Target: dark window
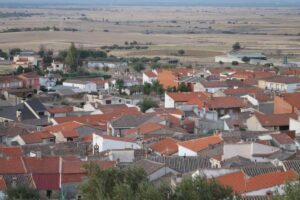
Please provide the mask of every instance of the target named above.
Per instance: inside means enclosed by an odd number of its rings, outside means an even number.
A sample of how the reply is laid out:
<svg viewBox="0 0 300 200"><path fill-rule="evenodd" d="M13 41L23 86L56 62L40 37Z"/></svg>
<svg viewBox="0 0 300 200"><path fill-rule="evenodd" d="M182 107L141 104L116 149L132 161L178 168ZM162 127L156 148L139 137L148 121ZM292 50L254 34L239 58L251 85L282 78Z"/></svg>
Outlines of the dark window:
<svg viewBox="0 0 300 200"><path fill-rule="evenodd" d="M49 199L51 197L52 193L52 191L51 190L47 190L46 193L46 195Z"/></svg>

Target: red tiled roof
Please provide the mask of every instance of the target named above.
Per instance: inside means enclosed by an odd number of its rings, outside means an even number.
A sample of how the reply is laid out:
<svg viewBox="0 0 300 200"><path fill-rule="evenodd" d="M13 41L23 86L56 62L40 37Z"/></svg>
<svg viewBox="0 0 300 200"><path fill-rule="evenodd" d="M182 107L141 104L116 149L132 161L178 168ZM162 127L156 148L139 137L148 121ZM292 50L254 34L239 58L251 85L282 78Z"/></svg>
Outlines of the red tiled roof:
<svg viewBox="0 0 300 200"><path fill-rule="evenodd" d="M20 136L26 144L31 144L42 143L42 140L45 139L51 138L55 138L55 136L46 131L43 131L39 132L35 132L27 134L21 135Z"/></svg>
<svg viewBox="0 0 300 200"><path fill-rule="evenodd" d="M151 132L159 130L165 127L164 125L156 123L145 123L147 124L143 124L135 128L129 129L124 131L124 134L141 134L141 135Z"/></svg>
<svg viewBox="0 0 300 200"><path fill-rule="evenodd" d="M147 71L143 73L145 74L145 75L150 78L156 78L157 77L157 73L156 75L153 71Z"/></svg>
<svg viewBox="0 0 300 200"><path fill-rule="evenodd" d="M178 152L177 140L172 138L167 138L162 140L161 140L150 145L149 148L154 151L164 155L170 155L174 154Z"/></svg>
<svg viewBox="0 0 300 200"><path fill-rule="evenodd" d="M22 159L20 157L18 158L9 158L5 159L1 158L0 161L0 174L22 174L26 173L26 169Z"/></svg>
<svg viewBox="0 0 300 200"><path fill-rule="evenodd" d="M294 171L291 170L284 172L273 172L260 175L248 178L247 179L243 172L238 172L217 177L216 179L219 183L232 188L235 193L243 193L255 191L280 185L284 184L286 181L293 180L297 180L298 176Z"/></svg>
<svg viewBox="0 0 300 200"><path fill-rule="evenodd" d="M198 152L203 150L209 147L209 145L215 145L221 143L223 140L220 135L215 135L213 136L205 137L197 139L190 140L178 143L178 145L179 145L186 148L191 150L195 152Z"/></svg>
<svg viewBox="0 0 300 200"><path fill-rule="evenodd" d="M134 143L136 141L134 139L128 138L124 138L118 137L107 135L98 135L101 137L107 140L113 140L117 141L130 142Z"/></svg>
<svg viewBox="0 0 300 200"><path fill-rule="evenodd" d="M47 109L48 112L51 113L64 113L71 112L73 111L73 107L69 106L64 106L66 107L52 107Z"/></svg>
<svg viewBox="0 0 300 200"><path fill-rule="evenodd" d="M208 99L209 95L203 92L191 92L175 93L169 93L171 92L167 93L167 95L173 99L174 101L179 102L186 102L190 100L190 99L197 98L204 99Z"/></svg>
<svg viewBox="0 0 300 200"><path fill-rule="evenodd" d="M272 138L276 140L278 143L283 144L294 144L294 142L292 138L288 135L284 133L279 133L281 134L271 134Z"/></svg>
<svg viewBox="0 0 300 200"><path fill-rule="evenodd" d="M1 153L6 156L11 157L19 157L23 156L23 152L21 148L22 147L12 147L0 146L0 153Z"/></svg>
<svg viewBox="0 0 300 200"><path fill-rule="evenodd" d="M40 157L42 158L34 157L24 157L24 162L26 166L28 172L34 174L54 174L59 173L59 157Z"/></svg>
<svg viewBox="0 0 300 200"><path fill-rule="evenodd" d="M289 120L290 118L297 119L297 114L293 113L281 114L273 114L265 115L258 113L255 115L258 120L262 125L262 126L266 127L275 126L288 126L289 124Z"/></svg>
<svg viewBox="0 0 300 200"><path fill-rule="evenodd" d="M207 104L209 108L213 109L226 108L241 108L245 106L245 105L244 101L241 98L228 96L226 97L213 97L212 99L208 100Z"/></svg>
<svg viewBox="0 0 300 200"><path fill-rule="evenodd" d="M299 102L300 96L300 92L295 92L297 93L285 93L281 94L281 97L287 102L291 105L297 108L298 109L300 109L300 100Z"/></svg>
<svg viewBox="0 0 300 200"><path fill-rule="evenodd" d="M32 176L35 183L37 189L40 190L59 190L60 188L60 177L59 173L55 174L33 174Z"/></svg>
<svg viewBox="0 0 300 200"><path fill-rule="evenodd" d="M225 81L202 81L201 84L206 88L215 88L224 87L224 88L228 87L228 83Z"/></svg>
<svg viewBox="0 0 300 200"><path fill-rule="evenodd" d="M6 190L7 186L6 188L6 183L3 177L4 176L0 176L0 191L2 191Z"/></svg>

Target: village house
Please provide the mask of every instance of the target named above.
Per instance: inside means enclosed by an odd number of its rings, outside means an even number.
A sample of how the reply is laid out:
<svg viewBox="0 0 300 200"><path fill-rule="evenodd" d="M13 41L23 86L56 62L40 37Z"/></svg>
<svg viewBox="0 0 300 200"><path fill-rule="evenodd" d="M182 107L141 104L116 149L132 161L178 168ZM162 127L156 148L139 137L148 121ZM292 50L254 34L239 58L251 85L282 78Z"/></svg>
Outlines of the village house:
<svg viewBox="0 0 300 200"><path fill-rule="evenodd" d="M248 130L257 131L277 130L289 130L289 124L290 118L295 119L299 118L298 117L295 113L279 114L270 114L266 115L258 113L256 113L246 121L247 126Z"/></svg>
<svg viewBox="0 0 300 200"><path fill-rule="evenodd" d="M22 88L23 86L23 81L19 78L15 76L1 76L0 79L0 89L13 89Z"/></svg>
<svg viewBox="0 0 300 200"><path fill-rule="evenodd" d="M158 75L156 70L151 70L153 71L147 71L143 72L143 84L147 83L151 84L156 81L157 81L157 77Z"/></svg>
<svg viewBox="0 0 300 200"><path fill-rule="evenodd" d="M92 92L97 92L97 87L96 83L89 81L77 79L72 79L74 80L67 80L63 82L63 86L74 88L76 88L82 91L83 92L91 93Z"/></svg>
<svg viewBox="0 0 300 200"><path fill-rule="evenodd" d="M274 97L274 112L275 114L288 113L293 113L300 114L299 112L300 108L300 100L299 102L300 96L300 92L296 92L294 93L281 93L281 94Z"/></svg>
<svg viewBox="0 0 300 200"><path fill-rule="evenodd" d="M50 72L64 71L64 68L65 66L63 62L61 62L53 60L53 63L52 61L51 66L47 67L47 71Z"/></svg>
<svg viewBox="0 0 300 200"><path fill-rule="evenodd" d="M194 92L203 92L214 93L220 90L223 90L228 88L229 86L226 81L202 81L200 82L195 84L194 87Z"/></svg>
<svg viewBox="0 0 300 200"><path fill-rule="evenodd" d="M249 159L254 162L268 162L273 159L271 158L272 159L267 158L280 151L280 148L268 145L258 143L254 142L245 142L241 143L224 143L223 147L223 151L222 160L227 160L233 157L238 156L245 157L243 158Z"/></svg>
<svg viewBox="0 0 300 200"><path fill-rule="evenodd" d="M156 154L162 156L168 156L177 155L178 151L178 146L177 144L179 141L175 139L171 138L166 138L159 141L155 142L150 145L149 144L149 149Z"/></svg>
<svg viewBox="0 0 300 200"><path fill-rule="evenodd" d="M284 172L272 172L250 177L245 174L241 171L228 174L221 176L215 178L221 184L232 188L234 193L242 195L246 197L257 196L269 196L275 194L284 194L284 189L286 181L289 180L293 182L297 180L299 176L298 174L291 170Z"/></svg>
<svg viewBox="0 0 300 200"><path fill-rule="evenodd" d="M217 154L220 148L224 148L222 146L223 140L220 135L213 135L215 136L210 136L197 139L190 140L182 142L177 143L178 147L178 155L181 156L197 156L198 154L205 155L209 155L210 152L211 154L210 150L214 150Z"/></svg>
<svg viewBox="0 0 300 200"><path fill-rule="evenodd" d="M15 68L19 68L17 67L21 66L24 68L27 68L35 66L39 65L38 64L38 56L33 52L29 52L30 51L26 52L22 52L18 55L14 56L13 61L12 63Z"/></svg>
<svg viewBox="0 0 300 200"><path fill-rule="evenodd" d="M170 168L165 164L145 159L143 159L136 162L131 166L133 166L144 169L146 173L149 180L150 181L154 181L168 174L173 174L175 175L179 172L177 172L173 169Z"/></svg>
<svg viewBox="0 0 300 200"><path fill-rule="evenodd" d="M23 84L23 87L26 88L30 88L38 90L40 87L40 82L39 78L40 78L35 72L31 72L29 73L25 73L18 75L18 78L22 80Z"/></svg>
<svg viewBox="0 0 300 200"><path fill-rule="evenodd" d="M106 135L98 135L93 133L92 137L93 153L93 154L97 154L97 153L109 150L114 150L114 149L118 150L123 149L140 149L141 147L134 139L124 138Z"/></svg>
<svg viewBox="0 0 300 200"><path fill-rule="evenodd" d="M282 92L289 92L287 93L295 92L298 88L299 90L300 83L300 79L299 77L291 76L275 76L273 77L272 77L264 79L258 81L258 87L262 89L267 90Z"/></svg>
<svg viewBox="0 0 300 200"><path fill-rule="evenodd" d="M193 73L193 69L183 68L176 68L174 69L163 69L158 71L158 75L157 79L159 82L164 88L165 89L174 87L177 88L179 84L179 81L180 77L190 75Z"/></svg>
<svg viewBox="0 0 300 200"><path fill-rule="evenodd" d="M295 143L293 139L287 134L283 133L278 133L280 134L271 134L272 140L272 141L275 145L276 146L283 149L291 151L293 151L297 150L296 144Z"/></svg>

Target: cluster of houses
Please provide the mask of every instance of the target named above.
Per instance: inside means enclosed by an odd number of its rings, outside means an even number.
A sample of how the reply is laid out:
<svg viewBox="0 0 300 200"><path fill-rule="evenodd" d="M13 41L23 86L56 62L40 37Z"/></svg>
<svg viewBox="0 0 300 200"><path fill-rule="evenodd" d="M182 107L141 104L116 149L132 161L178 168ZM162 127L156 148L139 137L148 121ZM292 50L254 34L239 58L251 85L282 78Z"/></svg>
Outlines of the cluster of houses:
<svg viewBox="0 0 300 200"><path fill-rule="evenodd" d="M102 170L135 166L143 168L147 174L150 181L157 183L163 181L175 188L184 178L200 176L210 179L215 178L219 183L232 188L234 192L244 198L268 199L272 194L284 194L284 186L288 180L294 182L299 181L300 169L300 84L299 71L288 69L282 71L280 75L272 69L214 68L177 68L172 69L159 69L146 71L139 77L121 77L124 81L124 88L142 84L151 84L158 81L166 91L157 107L150 108L144 112L137 106L140 101L140 95L118 95L115 87L117 77L107 80L96 78L70 79L65 81L60 85L55 85L59 77L49 75L43 78L34 73L24 73L14 76L1 76L0 127L0 196L5 196L5 190L24 184L38 190L42 196L49 198L81 199L79 186L88 176L83 164L91 162L96 163ZM177 92L178 87L184 83L188 92ZM39 90L41 86L48 87L52 89L44 93ZM53 62L53 71L64 66ZM22 56L15 62L20 62Z"/></svg>

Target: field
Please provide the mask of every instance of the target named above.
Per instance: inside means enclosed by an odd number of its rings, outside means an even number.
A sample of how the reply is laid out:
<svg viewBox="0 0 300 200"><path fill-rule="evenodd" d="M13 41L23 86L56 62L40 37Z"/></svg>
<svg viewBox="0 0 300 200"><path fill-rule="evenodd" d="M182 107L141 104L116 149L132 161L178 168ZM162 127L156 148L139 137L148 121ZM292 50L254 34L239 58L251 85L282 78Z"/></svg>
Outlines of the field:
<svg viewBox="0 0 300 200"><path fill-rule="evenodd" d="M122 45L126 42L136 41L141 44L152 43L147 50L114 50L109 53L114 55L127 57L134 56L148 56L177 57L176 52L182 48L185 52L184 56L180 56L180 60L188 60L192 62L213 62L213 56L223 54L230 51L233 43L240 42L243 48L248 51L264 52L273 58L282 54L292 54L293 59L300 59L300 9L294 8L234 8L212 7L132 7L106 7L100 8L58 7L28 8L0 8L0 13L24 13L29 15L21 16L10 16L0 15L0 31L16 28L39 28L49 26L59 28L61 31L33 31L0 33L0 49L6 50L15 47L26 49L39 49L42 44L48 48L56 50L67 48L73 41L79 46L85 48L99 48L104 45ZM65 29L76 29L76 32L62 31Z"/></svg>

